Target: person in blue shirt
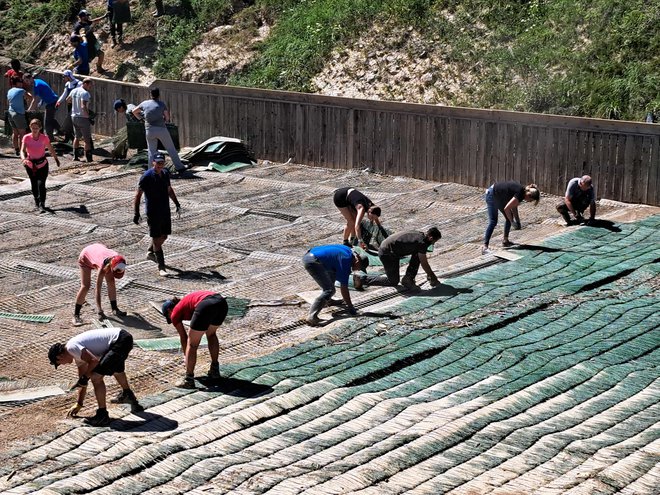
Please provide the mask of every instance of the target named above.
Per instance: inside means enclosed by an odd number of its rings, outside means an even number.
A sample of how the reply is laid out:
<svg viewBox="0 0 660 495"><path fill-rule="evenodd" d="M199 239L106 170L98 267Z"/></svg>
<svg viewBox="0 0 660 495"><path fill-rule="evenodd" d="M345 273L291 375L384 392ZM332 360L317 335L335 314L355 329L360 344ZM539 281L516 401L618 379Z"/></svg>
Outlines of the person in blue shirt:
<svg viewBox="0 0 660 495"><path fill-rule="evenodd" d="M366 254L359 253L344 245L326 245L311 248L302 258L303 265L305 269L321 288L322 292L312 304L306 322L311 326L317 326L320 322L318 315L325 306L332 305L340 305L341 301L333 300L332 297L336 291L335 286L335 279L340 285L340 290L343 301L346 305L351 315L356 315L357 311L352 304L348 287L349 277L352 271L366 271L369 261ZM356 288L362 288L361 278L354 276L354 284Z"/></svg>
<svg viewBox="0 0 660 495"><path fill-rule="evenodd" d="M52 143L54 139L54 129L59 129L59 123L55 120L56 104L58 100L58 96L44 80L35 78L32 74L25 74L23 78L25 88L32 91L33 99L27 111L35 111L39 107L43 106L45 109L45 120L44 125L46 133Z"/></svg>
<svg viewBox="0 0 660 495"><path fill-rule="evenodd" d="M20 156L20 146L23 137L26 133L27 128L27 124L25 112L25 98L32 99L32 95L23 89L23 79L18 77L13 77L11 80L12 87L8 90L7 95L9 119L12 130L12 143L14 147L16 156Z"/></svg>
<svg viewBox="0 0 660 495"><path fill-rule="evenodd" d="M147 254L147 258L158 263L159 272L161 276L168 276L166 268L162 246L171 231L171 216L169 203L170 199L175 203L177 215L180 211L180 205L171 184L168 170L164 168L165 164L165 155L158 153L154 156L153 167L145 172L140 179L134 201L134 223L139 225L140 217L140 204L143 193L145 197L147 221L152 242Z"/></svg>
<svg viewBox="0 0 660 495"><path fill-rule="evenodd" d="M76 74L83 75L89 75L90 71L89 60L89 56L87 43L81 36L73 34L70 38L70 42L74 49L73 56L74 62L70 67Z"/></svg>

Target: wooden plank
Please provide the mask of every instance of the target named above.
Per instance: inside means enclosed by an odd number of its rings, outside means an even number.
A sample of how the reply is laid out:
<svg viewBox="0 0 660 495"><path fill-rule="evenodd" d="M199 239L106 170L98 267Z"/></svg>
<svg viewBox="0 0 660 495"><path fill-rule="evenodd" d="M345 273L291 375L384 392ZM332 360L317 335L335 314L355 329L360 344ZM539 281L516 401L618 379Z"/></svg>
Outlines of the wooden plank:
<svg viewBox="0 0 660 495"><path fill-rule="evenodd" d="M630 136L617 135L617 139L616 160L612 176L613 184L612 182L613 199L619 201L623 201L623 200L625 165L625 150L631 141Z"/></svg>
<svg viewBox="0 0 660 495"><path fill-rule="evenodd" d="M469 121L468 142L468 154L467 177L467 185L477 186L480 185L477 170L478 139L479 130L477 121L471 120Z"/></svg>
<svg viewBox="0 0 660 495"><path fill-rule="evenodd" d="M355 124L355 112L353 109L349 109L347 113L347 168L351 169L355 167L355 131L356 133Z"/></svg>
<svg viewBox="0 0 660 495"><path fill-rule="evenodd" d="M656 137L652 139L649 157L649 174L647 204L660 205L660 137Z"/></svg>

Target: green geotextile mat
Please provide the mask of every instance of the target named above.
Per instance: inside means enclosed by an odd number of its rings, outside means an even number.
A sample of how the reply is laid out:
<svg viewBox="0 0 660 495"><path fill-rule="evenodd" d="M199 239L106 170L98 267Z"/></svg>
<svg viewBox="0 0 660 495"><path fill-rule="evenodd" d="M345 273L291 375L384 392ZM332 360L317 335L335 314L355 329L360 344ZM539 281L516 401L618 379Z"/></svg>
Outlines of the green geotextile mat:
<svg viewBox="0 0 660 495"><path fill-rule="evenodd" d="M11 319L23 321L42 323L48 323L54 319L54 315L40 315L26 314L14 313L0 312L0 318Z"/></svg>
<svg viewBox="0 0 660 495"><path fill-rule="evenodd" d="M135 339L135 344L141 348L147 350L172 350L180 348L180 341L178 337L170 337L166 338L144 339ZM226 297L226 300L228 304L228 312L225 321L228 321L234 318L241 318L247 313L250 300L242 298ZM202 339L202 345L206 345L206 338L205 335Z"/></svg>
<svg viewBox="0 0 660 495"><path fill-rule="evenodd" d="M484 493L657 493L657 445L660 438L660 216L622 226L619 233L584 226L546 242L540 250L525 251L522 259L451 279L451 284L406 299L394 309L398 319L352 318L334 330L307 342L254 360L221 366L221 373L238 385L232 391L208 389L184 394L168 391L166 403L156 396L144 400L149 406L142 421L134 415L107 428L76 428L16 454L11 464L0 467L0 491L46 490L55 493L206 493ZM272 387L260 395L246 394L240 383Z"/></svg>
<svg viewBox="0 0 660 495"><path fill-rule="evenodd" d="M217 171L225 173L242 168L252 166L252 164L248 164L240 162L234 162L226 165L220 164L214 162L210 162L208 166L213 169Z"/></svg>

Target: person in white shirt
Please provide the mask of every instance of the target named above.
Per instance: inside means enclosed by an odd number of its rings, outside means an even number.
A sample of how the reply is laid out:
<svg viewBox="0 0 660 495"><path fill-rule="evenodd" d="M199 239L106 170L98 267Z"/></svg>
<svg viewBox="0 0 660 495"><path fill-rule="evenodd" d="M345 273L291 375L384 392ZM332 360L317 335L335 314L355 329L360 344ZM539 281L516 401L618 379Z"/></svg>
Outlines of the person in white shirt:
<svg viewBox="0 0 660 495"><path fill-rule="evenodd" d="M90 117L90 103L91 97L90 92L92 84L92 79L85 78L81 86L72 90L67 98L67 102L72 104L72 109L71 114L74 130L74 139L73 143L74 157L74 162L79 160L77 151L80 139L84 139L84 151L87 162L93 162L92 151L92 137Z"/></svg>
<svg viewBox="0 0 660 495"><path fill-rule="evenodd" d="M85 422L93 426L105 426L111 422L106 406L106 389L104 377L112 374L123 390L110 402L131 404L131 412L140 412L144 410L137 400L129 385L125 372L125 362L133 346L133 338L130 333L120 328L106 328L87 331L72 338L65 344L59 343L54 344L49 348L48 357L50 362L57 369L58 365L69 364L74 362L78 368L79 379L72 389L78 388L78 396L76 404L69 410L67 416L75 417L82 408L89 380L92 381L98 406L95 416L87 418Z"/></svg>

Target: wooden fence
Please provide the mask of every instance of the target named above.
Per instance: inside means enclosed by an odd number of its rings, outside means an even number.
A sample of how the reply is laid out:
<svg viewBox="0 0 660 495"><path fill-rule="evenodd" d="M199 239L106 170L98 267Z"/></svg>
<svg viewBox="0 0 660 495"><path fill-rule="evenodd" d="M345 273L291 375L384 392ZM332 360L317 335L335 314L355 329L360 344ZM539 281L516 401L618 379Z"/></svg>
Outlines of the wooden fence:
<svg viewBox="0 0 660 495"><path fill-rule="evenodd" d="M545 192L562 195L569 178L588 173L593 176L599 197L628 202L660 205L660 125L607 120L354 99L193 83L157 80L151 86L161 88L161 97L169 106L183 146L191 146L217 135L240 138L247 142L258 158L281 162L291 158L297 163L341 169L368 168L380 173L485 187L497 180L514 179L524 183L535 182ZM92 89L93 109L101 113L94 128L97 134L112 135L125 121L113 112L112 103L117 97L136 104L148 97L148 87L96 78ZM57 91L64 85L60 73L47 71L40 75Z"/></svg>

